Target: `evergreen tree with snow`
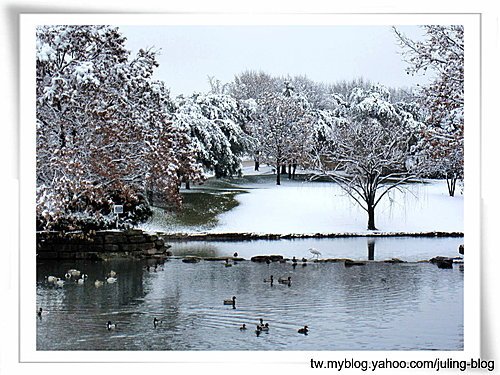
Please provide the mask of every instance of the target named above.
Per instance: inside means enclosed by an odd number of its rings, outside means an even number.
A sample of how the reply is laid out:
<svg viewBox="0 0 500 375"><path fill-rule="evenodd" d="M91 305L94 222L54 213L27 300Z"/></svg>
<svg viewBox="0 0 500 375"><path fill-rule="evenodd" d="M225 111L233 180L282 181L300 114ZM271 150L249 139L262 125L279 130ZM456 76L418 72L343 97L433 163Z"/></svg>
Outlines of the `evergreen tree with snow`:
<svg viewBox="0 0 500 375"><path fill-rule="evenodd" d="M248 152L251 147L253 140L244 130L247 121L252 111L252 106L247 105L246 101L238 101L228 94L203 94L197 93L187 97L178 97L176 101L177 108L174 114L174 122L185 130L190 136L191 144L197 161L202 165L206 172L213 172L217 178L228 177L241 174L241 156Z"/></svg>

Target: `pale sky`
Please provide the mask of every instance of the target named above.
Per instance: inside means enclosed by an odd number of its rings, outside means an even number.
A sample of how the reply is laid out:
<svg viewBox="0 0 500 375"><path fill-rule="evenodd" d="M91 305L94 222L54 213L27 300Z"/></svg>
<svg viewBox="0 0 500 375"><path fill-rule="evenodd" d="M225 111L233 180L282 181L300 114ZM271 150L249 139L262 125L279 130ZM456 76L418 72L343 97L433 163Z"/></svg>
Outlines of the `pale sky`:
<svg viewBox="0 0 500 375"><path fill-rule="evenodd" d="M173 95L206 92L209 88L207 76L214 76L225 83L232 81L235 75L246 70L261 70L272 75L305 75L317 82L333 83L342 80L349 80L361 77L371 81L393 87L408 87L428 81L427 76L411 76L405 73L406 63L402 61L399 47L390 25L386 26L118 26L127 39L127 47L134 52L141 48L153 47L162 51L159 57L160 66L155 74L155 78L165 81ZM413 38L420 38L424 33L418 26L403 26L398 28Z"/></svg>

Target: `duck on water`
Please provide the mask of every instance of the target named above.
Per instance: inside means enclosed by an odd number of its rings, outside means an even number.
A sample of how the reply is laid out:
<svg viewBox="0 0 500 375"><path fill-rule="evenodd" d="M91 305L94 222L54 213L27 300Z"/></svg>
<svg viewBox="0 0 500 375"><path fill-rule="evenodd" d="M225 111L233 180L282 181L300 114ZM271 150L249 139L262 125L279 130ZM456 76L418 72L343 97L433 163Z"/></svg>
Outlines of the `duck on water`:
<svg viewBox="0 0 500 375"><path fill-rule="evenodd" d="M298 329L298 333L307 335L307 334L309 330L308 331L308 326L306 325L302 328Z"/></svg>
<svg viewBox="0 0 500 375"><path fill-rule="evenodd" d="M223 301L223 304L226 305L232 305L234 309L235 307L236 302L236 298L234 295L231 299L227 299Z"/></svg>

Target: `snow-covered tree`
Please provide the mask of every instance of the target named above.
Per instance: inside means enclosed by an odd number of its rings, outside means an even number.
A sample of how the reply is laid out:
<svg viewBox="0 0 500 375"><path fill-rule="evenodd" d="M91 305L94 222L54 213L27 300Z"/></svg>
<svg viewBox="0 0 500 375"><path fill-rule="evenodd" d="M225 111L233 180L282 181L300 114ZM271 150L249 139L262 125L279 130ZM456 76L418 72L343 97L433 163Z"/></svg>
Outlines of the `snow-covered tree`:
<svg viewBox="0 0 500 375"><path fill-rule="evenodd" d="M152 185L161 190L174 202L179 202L178 185L178 172L182 165L185 173L197 179L199 171L188 147L189 139L182 129L172 124L168 111L168 91L162 83L152 80L153 71L157 65L155 52L142 50L133 58L125 48L125 39L117 28L106 26L44 26L37 29L36 61L37 97L37 224L40 229L61 229L100 228L112 225L114 218L111 213L113 204L124 204L123 221L133 223L148 217L149 209L145 196L146 189Z"/></svg>
<svg viewBox="0 0 500 375"><path fill-rule="evenodd" d="M403 56L409 65L407 69L408 74L424 73L429 69L433 75L433 80L429 85L423 86L420 92L421 106L425 109L427 129L424 134L426 145L425 153L429 160L429 173L439 173L442 177L446 177L450 195L453 197L457 180L463 178L464 140L464 27L460 25L430 25L422 27L425 32L423 40L414 41L395 28L393 28L398 41L403 50Z"/></svg>
<svg viewBox="0 0 500 375"><path fill-rule="evenodd" d="M368 214L368 230L375 230L375 208L384 196L392 189L399 188L410 179L418 175L420 166L419 161L415 158L417 137L421 124L408 112L390 102L390 92L382 86L373 86L369 89L354 88L348 98L337 97L337 108L327 117L321 119L324 137L321 153L316 160L319 169L339 184Z"/></svg>
<svg viewBox="0 0 500 375"><path fill-rule="evenodd" d="M189 133L197 161L202 164L206 172L214 172L216 177L226 177L241 174L241 156L251 148L253 139L243 130L252 109L245 101L238 101L228 94L194 94L186 98L182 97L177 98L177 109L174 114L175 123L184 128Z"/></svg>
<svg viewBox="0 0 500 375"><path fill-rule="evenodd" d="M311 138L310 136L311 132L308 103L300 96L290 92L289 87L282 93L271 92L257 99L257 103L258 107L256 116L250 126L251 133L257 140L257 148L260 154L261 161L271 165L275 166L277 179L276 181L277 185L281 184L280 172L282 167L286 165L298 165L306 157Z"/></svg>
<svg viewBox="0 0 500 375"><path fill-rule="evenodd" d="M278 93L282 91L283 87L283 82L262 71L245 71L235 76L234 81L229 86L229 94L238 100L246 100L251 99L256 100L265 96L270 93Z"/></svg>

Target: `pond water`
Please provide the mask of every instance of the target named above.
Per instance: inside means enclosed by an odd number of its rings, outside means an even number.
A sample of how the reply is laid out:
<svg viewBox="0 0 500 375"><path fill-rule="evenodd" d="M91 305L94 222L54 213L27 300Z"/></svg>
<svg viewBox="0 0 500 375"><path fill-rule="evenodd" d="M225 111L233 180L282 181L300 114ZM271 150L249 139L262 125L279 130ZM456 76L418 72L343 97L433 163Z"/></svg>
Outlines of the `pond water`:
<svg viewBox="0 0 500 375"><path fill-rule="evenodd" d="M218 261L204 261L194 264L184 263L178 258L172 258L156 268L146 269L147 261L115 260L104 262L44 262L37 265L37 306L47 311L37 321L37 350L463 350L463 265L454 264L453 269L440 269L433 264L412 262L399 264L369 263L364 266L345 267L343 263L307 263L293 268L291 263L257 263L246 260L229 267ZM227 255L237 251L244 257L267 253L302 256L310 256L305 249L312 244L322 252L322 257L349 257L355 259L367 259L367 243L366 239L231 242L210 244L212 255ZM374 259L383 259L394 256L406 260L426 259L436 255L456 255L456 249L462 239L376 239ZM47 275L62 276L69 268L77 268L90 276L84 286L68 280L63 287L56 287L43 280ZM174 253L195 253L208 244L194 242L175 244ZM117 271L117 282L96 288L93 281L103 278L111 270ZM278 277L291 277L291 285L263 283L271 275ZM260 317L270 324L270 331L257 336L254 331ZM235 308L224 304L222 300L237 297ZM116 330L107 331L105 324L109 320L117 324ZM296 333L305 324L310 330L307 336ZM156 329L152 323L155 317L164 321ZM243 323L249 328L245 331L238 330Z"/></svg>

